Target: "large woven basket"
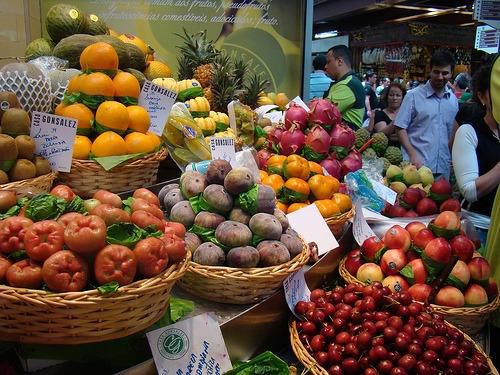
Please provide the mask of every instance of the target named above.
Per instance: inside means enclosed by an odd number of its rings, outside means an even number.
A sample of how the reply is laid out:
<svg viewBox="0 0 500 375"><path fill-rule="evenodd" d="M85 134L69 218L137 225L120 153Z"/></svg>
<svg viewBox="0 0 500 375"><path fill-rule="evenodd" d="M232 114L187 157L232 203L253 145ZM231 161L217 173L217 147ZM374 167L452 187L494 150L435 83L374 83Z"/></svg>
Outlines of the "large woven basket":
<svg viewBox="0 0 500 375"><path fill-rule="evenodd" d="M339 237L342 234L344 226L350 218L351 219L354 215L354 211L355 213L354 205L350 210L344 213L334 216L328 218L324 218L328 226L335 237Z"/></svg>
<svg viewBox="0 0 500 375"><path fill-rule="evenodd" d="M58 181L71 187L76 194L86 198L92 197L95 192L100 189L104 189L116 193L136 189L154 184L156 180L160 162L166 158L167 152L165 148L161 148L158 152L147 155L145 157L126 162L108 171L104 170L97 162L90 160L81 160L73 159L70 172L68 173L60 173Z"/></svg>
<svg viewBox="0 0 500 375"><path fill-rule="evenodd" d="M441 305L431 304L433 310L443 315L446 320L459 328L463 331L470 335L474 335L480 333L489 318L489 314L500 308L500 295L496 295L498 296L491 302L485 305L476 307L467 307L457 308L442 306ZM348 283L362 284L362 282L349 273L345 266L345 258L343 258L339 265L339 275Z"/></svg>
<svg viewBox="0 0 500 375"><path fill-rule="evenodd" d="M57 172L51 172L51 173L39 176L34 178L22 180L0 185L0 190L11 190L15 191L18 198L26 197L30 197L42 193L49 192L51 189L53 183L57 176Z"/></svg>
<svg viewBox="0 0 500 375"><path fill-rule="evenodd" d="M191 262L187 271L183 278L178 282L178 286L187 291L195 295L211 301L230 304L249 304L258 302L277 291L282 285L283 281L292 273L298 270L309 261L310 253L309 247L304 243L303 251L298 255L286 263L276 266L260 268L235 268L219 266L206 266Z"/></svg>
<svg viewBox="0 0 500 375"><path fill-rule="evenodd" d="M115 292L107 295L100 294L96 289L84 292L68 293L50 293L45 291L16 288L0 285L0 336L2 340L26 343L51 344L78 344L104 341L124 337L149 327L162 317L167 308L171 290L176 281L182 277L187 270L191 254L189 252L184 261L170 267L161 274L152 278L137 281L120 288Z"/></svg>
<svg viewBox="0 0 500 375"><path fill-rule="evenodd" d="M289 329L291 345L292 349L295 354L297 358L304 366L308 370L307 374L320 375L328 375L328 372L324 368L320 366L317 362L309 353L304 346L300 340L295 320L291 320L289 324ZM500 375L489 357L482 349L482 348L475 343L475 341L464 332L464 339L472 342L477 350L486 357L491 371L490 374L495 375ZM452 324L446 323L447 325L452 326Z"/></svg>

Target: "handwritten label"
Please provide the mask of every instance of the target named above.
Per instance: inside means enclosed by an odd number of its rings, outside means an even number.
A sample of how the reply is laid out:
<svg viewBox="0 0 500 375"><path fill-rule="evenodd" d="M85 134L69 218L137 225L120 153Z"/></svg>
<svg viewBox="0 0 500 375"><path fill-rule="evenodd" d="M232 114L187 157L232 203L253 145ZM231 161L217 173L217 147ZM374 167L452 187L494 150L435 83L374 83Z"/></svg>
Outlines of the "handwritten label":
<svg viewBox="0 0 500 375"><path fill-rule="evenodd" d="M32 113L32 118L30 136L34 139L36 147L36 154L41 156L48 160L52 170L62 172L70 172L74 141L77 132L78 120L71 118L54 115L36 111Z"/></svg>
<svg viewBox="0 0 500 375"><path fill-rule="evenodd" d="M370 237L375 236L375 234L368 224L363 214L363 209L361 204L359 200L355 203L355 212L353 224L353 236L357 243L361 246L366 239Z"/></svg>
<svg viewBox="0 0 500 375"><path fill-rule="evenodd" d="M174 103L177 97L176 93L170 90L155 84L150 81L146 80L141 91L139 98L139 105L145 107L149 114L151 121L150 131L159 136L161 136L164 128L168 119L169 114Z"/></svg>
<svg viewBox="0 0 500 375"><path fill-rule="evenodd" d="M373 189L380 198L381 198L393 206L396 201L397 197L397 193L391 189L376 180L370 179L371 184L372 182Z"/></svg>
<svg viewBox="0 0 500 375"><path fill-rule="evenodd" d="M302 268L297 271L293 273L284 280L283 284L285 295L286 300L289 307L292 313L298 318L301 318L295 313L294 309L297 302L302 301L310 301L310 290L307 285L305 279L304 272L304 268Z"/></svg>
<svg viewBox="0 0 500 375"><path fill-rule="evenodd" d="M228 161L232 166L235 166L236 159L236 155L234 142L234 138L223 138L213 137L210 141L210 147L212 158L212 160L221 159Z"/></svg>
<svg viewBox="0 0 500 375"><path fill-rule="evenodd" d="M218 322L211 313L205 313L194 317L183 320L174 324L146 333L156 367L159 374L166 375L209 374L220 375L232 369L229 357Z"/></svg>
<svg viewBox="0 0 500 375"><path fill-rule="evenodd" d="M287 215L291 228L298 232L307 243L314 242L318 248L318 255L324 254L338 247L338 243L315 204L312 204Z"/></svg>

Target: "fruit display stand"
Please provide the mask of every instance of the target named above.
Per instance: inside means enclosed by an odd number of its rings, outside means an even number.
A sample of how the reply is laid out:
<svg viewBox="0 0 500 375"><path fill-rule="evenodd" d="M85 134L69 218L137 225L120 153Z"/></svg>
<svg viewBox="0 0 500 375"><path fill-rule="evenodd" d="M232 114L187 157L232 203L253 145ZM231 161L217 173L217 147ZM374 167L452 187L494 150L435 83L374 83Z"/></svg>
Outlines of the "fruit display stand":
<svg viewBox="0 0 500 375"><path fill-rule="evenodd" d="M0 185L0 190L11 190L15 191L18 198L39 194L40 193L49 192L55 179L57 178L57 172L52 172L50 173L33 178L19 181L12 182L5 184Z"/></svg>

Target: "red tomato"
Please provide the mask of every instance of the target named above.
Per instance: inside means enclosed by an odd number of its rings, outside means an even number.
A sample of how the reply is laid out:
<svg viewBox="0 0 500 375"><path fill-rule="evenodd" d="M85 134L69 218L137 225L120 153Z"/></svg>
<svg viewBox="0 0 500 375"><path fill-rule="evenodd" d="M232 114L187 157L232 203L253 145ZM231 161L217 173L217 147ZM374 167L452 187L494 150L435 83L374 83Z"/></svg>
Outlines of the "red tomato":
<svg viewBox="0 0 500 375"><path fill-rule="evenodd" d="M33 221L29 219L24 217L17 216L15 217L11 217L4 220L0 223L0 252L8 254L16 251L24 249L24 245L23 241L25 233L28 227L32 225Z"/></svg>
<svg viewBox="0 0 500 375"><path fill-rule="evenodd" d="M1 256L0 257L0 282L4 280L5 280L6 273L8 268L12 265L12 262L6 258Z"/></svg>
<svg viewBox="0 0 500 375"><path fill-rule="evenodd" d="M156 217L150 213L142 210L138 210L133 212L131 216L131 222L140 227L140 228L144 228L150 225L154 227L158 230L162 232L164 231L164 224L162 220Z"/></svg>
<svg viewBox="0 0 500 375"><path fill-rule="evenodd" d="M162 237L162 241L166 244L165 245L169 258L169 263L170 265L181 261L185 258L186 254L186 245L184 240L174 234L166 234Z"/></svg>
<svg viewBox="0 0 500 375"><path fill-rule="evenodd" d="M110 205L117 208L122 208L122 201L120 197L116 194L113 193L106 190L99 190L94 193L93 198L99 200L101 203Z"/></svg>
<svg viewBox="0 0 500 375"><path fill-rule="evenodd" d="M105 222L107 226L117 223L124 222L130 222L130 215L122 209L115 207L109 204L100 204L90 212L92 215L96 215L102 218Z"/></svg>
<svg viewBox="0 0 500 375"><path fill-rule="evenodd" d="M142 210L150 213L160 219L164 219L164 214L162 210L158 207L141 198L134 198L134 200L131 206L131 211L133 212Z"/></svg>
<svg viewBox="0 0 500 375"><path fill-rule="evenodd" d="M64 227L66 227L69 223L78 219L85 216L77 212L70 212L61 216L57 221L60 224Z"/></svg>
<svg viewBox="0 0 500 375"><path fill-rule="evenodd" d="M103 219L94 215L87 216L84 216L72 222L65 228L64 235L64 240L67 246L70 249L80 254L95 254L106 245L106 236L107 230L106 225Z"/></svg>
<svg viewBox="0 0 500 375"><path fill-rule="evenodd" d="M133 197L136 198L141 198L154 205L158 207L160 207L160 203L159 199L154 193L149 190L145 188L139 188L133 193Z"/></svg>
<svg viewBox="0 0 500 375"><path fill-rule="evenodd" d="M134 253L136 257L138 270L144 277L152 277L158 275L168 267L168 254L164 242L160 239L151 237L142 240L137 243L134 249Z"/></svg>
<svg viewBox="0 0 500 375"><path fill-rule="evenodd" d="M42 269L40 264L32 260L28 259L24 259L13 264L7 269L6 276L7 281L9 286L15 287L33 289L37 289L41 287L43 281L42 276Z"/></svg>
<svg viewBox="0 0 500 375"><path fill-rule="evenodd" d="M184 238L186 233L186 229L183 224L175 222L170 221L166 221L165 224L165 228L164 232L167 233L175 234L176 235L182 239Z"/></svg>
<svg viewBox="0 0 500 375"><path fill-rule="evenodd" d="M89 268L87 262L80 256L68 250L62 250L52 255L43 263L42 272L43 279L48 288L56 292L77 292L83 290L87 284Z"/></svg>
<svg viewBox="0 0 500 375"><path fill-rule="evenodd" d="M56 185L50 192L50 194L63 199L69 202L73 199L76 195L69 186L65 185Z"/></svg>
<svg viewBox="0 0 500 375"><path fill-rule="evenodd" d="M97 253L94 263L95 280L101 285L115 280L121 286L129 284L134 280L137 268L137 261L134 252L125 246L119 245L108 245Z"/></svg>
<svg viewBox="0 0 500 375"><path fill-rule="evenodd" d="M42 262L56 252L62 250L64 242L64 227L60 224L53 220L45 220L43 221L37 222L28 228L24 237L25 250L31 259Z"/></svg>

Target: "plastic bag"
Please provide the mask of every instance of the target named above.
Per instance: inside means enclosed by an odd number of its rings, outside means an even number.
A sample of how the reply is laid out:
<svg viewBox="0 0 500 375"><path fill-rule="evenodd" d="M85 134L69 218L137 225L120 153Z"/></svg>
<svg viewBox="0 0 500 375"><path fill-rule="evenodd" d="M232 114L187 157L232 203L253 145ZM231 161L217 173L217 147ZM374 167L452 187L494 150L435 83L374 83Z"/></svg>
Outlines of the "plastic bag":
<svg viewBox="0 0 500 375"><path fill-rule="evenodd" d="M30 63L38 67L42 71L45 76L51 71L58 69L68 68L68 61L52 56L42 56L37 58L30 61Z"/></svg>
<svg viewBox="0 0 500 375"><path fill-rule="evenodd" d="M236 134L236 136L240 138L243 144L250 146L254 144L255 138L255 114L252 109L248 106L241 103L237 100L235 100L228 104L228 113L231 127Z"/></svg>
<svg viewBox="0 0 500 375"><path fill-rule="evenodd" d="M345 182L350 195L353 197L353 201L359 199L362 205L376 212L381 212L385 205L384 200L379 197L375 192L372 185L367 176L365 170L361 169L354 172L348 173L345 177Z"/></svg>

